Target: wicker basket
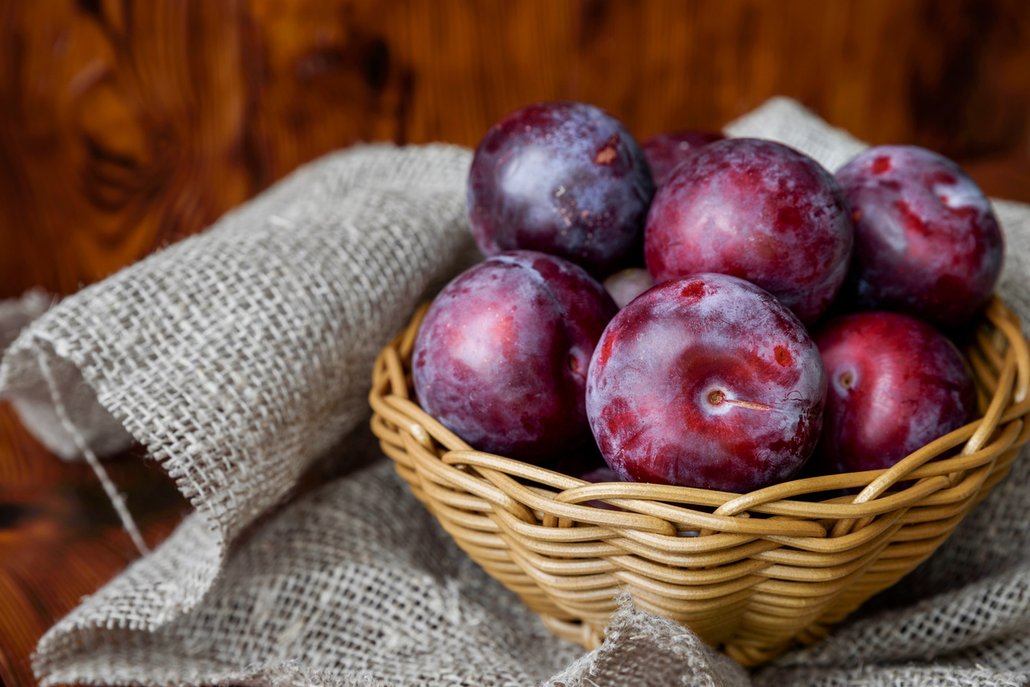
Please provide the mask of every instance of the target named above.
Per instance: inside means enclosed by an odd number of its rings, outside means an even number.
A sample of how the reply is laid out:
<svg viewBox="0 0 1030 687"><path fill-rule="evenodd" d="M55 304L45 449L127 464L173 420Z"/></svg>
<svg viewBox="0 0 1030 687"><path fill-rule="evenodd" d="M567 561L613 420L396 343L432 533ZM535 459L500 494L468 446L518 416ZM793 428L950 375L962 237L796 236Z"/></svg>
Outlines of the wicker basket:
<svg viewBox="0 0 1030 687"><path fill-rule="evenodd" d="M414 339L425 309L419 310L404 333L386 347L376 361L370 398L373 430L406 482L465 552L533 609L554 633L590 648L598 644L621 591L629 593L637 606L682 622L746 667L775 658L793 644L814 642L871 596L893 584L928 557L987 492L1006 475L1021 446L1030 439L1028 388L1030 384L1030 354L1017 319L999 299L993 300L966 351L977 383L983 417L916 451L890 469L795 480L745 494L638 483L591 483L519 461L476 451L426 413L412 399L409 364ZM618 509L594 507L600 500Z"/></svg>

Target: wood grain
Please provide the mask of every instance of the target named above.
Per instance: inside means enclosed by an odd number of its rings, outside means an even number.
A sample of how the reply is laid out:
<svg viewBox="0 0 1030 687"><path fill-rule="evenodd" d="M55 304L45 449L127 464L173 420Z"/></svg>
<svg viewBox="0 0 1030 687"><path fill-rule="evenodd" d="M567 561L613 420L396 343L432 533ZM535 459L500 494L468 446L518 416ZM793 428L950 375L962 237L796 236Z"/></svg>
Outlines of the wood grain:
<svg viewBox="0 0 1030 687"><path fill-rule="evenodd" d="M0 2L0 208L0 297L14 295L34 284L67 294L176 239L194 232L305 161L360 140L449 141L473 146L492 122L524 102L573 97L610 109L641 137L674 127L718 127L776 94L793 95L832 121L873 142L917 142L965 160L1017 151L1026 162L1030 94L1030 12L1022 0L973 1L807 0L660 0L643 4L615 1L379 0L224 0L216 2L65 0Z"/></svg>
<svg viewBox="0 0 1030 687"><path fill-rule="evenodd" d="M65 295L193 232L311 158L360 141L383 140L412 143L440 140L473 146L493 121L526 102L567 97L596 103L616 114L640 137L680 127L717 128L777 93L796 97L825 118L872 142L916 142L958 158L991 194L1030 200L1030 6L1022 0L780 0L656 0L647 4L616 0L0 0L0 299L37 285ZM28 654L44 630L133 559L133 551L89 472L53 458L21 428L10 409L0 404L0 684L31 685ZM135 451L113 462L112 470L152 544L164 538L185 511L171 486Z"/></svg>
<svg viewBox="0 0 1030 687"><path fill-rule="evenodd" d="M85 464L66 464L48 453L20 424L10 406L0 402L0 685L15 687L35 684L28 659L42 633L77 605L82 597L92 593L138 556L98 482ZM138 520L146 541L153 546L163 540L188 511L188 506L165 475L135 448L107 463L112 478L127 497L128 507Z"/></svg>

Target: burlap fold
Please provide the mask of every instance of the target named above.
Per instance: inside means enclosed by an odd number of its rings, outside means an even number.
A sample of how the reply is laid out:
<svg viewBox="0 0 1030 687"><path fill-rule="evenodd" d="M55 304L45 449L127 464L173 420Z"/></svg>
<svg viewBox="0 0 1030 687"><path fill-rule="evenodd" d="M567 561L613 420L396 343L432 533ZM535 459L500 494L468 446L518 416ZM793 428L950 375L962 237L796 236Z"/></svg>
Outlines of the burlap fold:
<svg viewBox="0 0 1030 687"><path fill-rule="evenodd" d="M380 461L285 502L303 471L364 419L370 366L377 348L400 328L427 287L454 272L470 245L463 219L468 152L450 146L412 148L364 147L318 160L219 221L209 232L176 245L59 304L27 329L10 348L0 369L0 389L24 410L62 404L66 421L29 424L53 443L77 448L74 433L96 450L132 437L172 476L196 509L160 548L140 560L54 627L40 642L34 664L42 683L325 685L712 685L1014 685L1030 683L1030 467L1021 458L1010 476L928 563L817 646L795 652L750 676L680 626L626 607L614 619L605 644L590 654L552 637L516 599L468 560L402 486L388 463ZM862 143L816 119L792 102L778 98L728 127L729 134L775 138L808 152L833 170L862 148ZM1030 315L1030 207L1000 201L996 206L1008 236L1008 260L1001 293L1026 321ZM358 432L331 453L340 466L365 460L370 442Z"/></svg>

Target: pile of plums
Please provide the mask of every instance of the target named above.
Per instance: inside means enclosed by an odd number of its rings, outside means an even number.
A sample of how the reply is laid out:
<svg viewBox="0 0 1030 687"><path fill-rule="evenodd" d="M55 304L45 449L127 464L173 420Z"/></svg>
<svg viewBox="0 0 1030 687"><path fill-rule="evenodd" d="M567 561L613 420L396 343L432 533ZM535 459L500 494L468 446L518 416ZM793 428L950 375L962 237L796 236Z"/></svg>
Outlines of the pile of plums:
<svg viewBox="0 0 1030 687"><path fill-rule="evenodd" d="M590 104L538 103L516 111L490 129L475 152L468 183L469 222L485 260L454 279L434 300L418 332L412 360L414 389L423 408L475 448L550 467L576 465L579 475L745 492L797 476L886 468L918 448L974 419L978 400L970 370L949 337L963 332L985 307L1002 267L1003 237L989 203L973 181L952 161L914 146L882 146L867 150L832 175L809 156L774 141L692 132L659 135L640 146L616 119ZM608 469L575 460L599 452Z"/></svg>

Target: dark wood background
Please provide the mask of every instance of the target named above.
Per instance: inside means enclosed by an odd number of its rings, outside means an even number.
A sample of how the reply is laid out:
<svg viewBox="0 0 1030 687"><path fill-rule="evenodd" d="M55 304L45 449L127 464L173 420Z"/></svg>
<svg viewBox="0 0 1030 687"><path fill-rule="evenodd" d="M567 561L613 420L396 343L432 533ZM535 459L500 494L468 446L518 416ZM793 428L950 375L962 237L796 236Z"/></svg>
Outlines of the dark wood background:
<svg viewBox="0 0 1030 687"><path fill-rule="evenodd" d="M539 99L570 98L601 104L641 137L680 127L717 128L777 93L796 97L827 119L874 143L914 142L940 150L965 164L985 189L995 195L1030 200L1030 5L1023 0L660 0L653 2L586 0L137 0L0 0L0 299L37 285L65 295L201 228L305 161L356 141L388 139L407 144L439 139L473 146L491 123L519 105ZM81 467L64 467L29 437L6 406L0 405L0 681L6 685L32 684L26 656L43 630L122 567L134 555L99 490ZM184 509L158 472L135 456L116 461L113 468L153 543L165 536Z"/></svg>

